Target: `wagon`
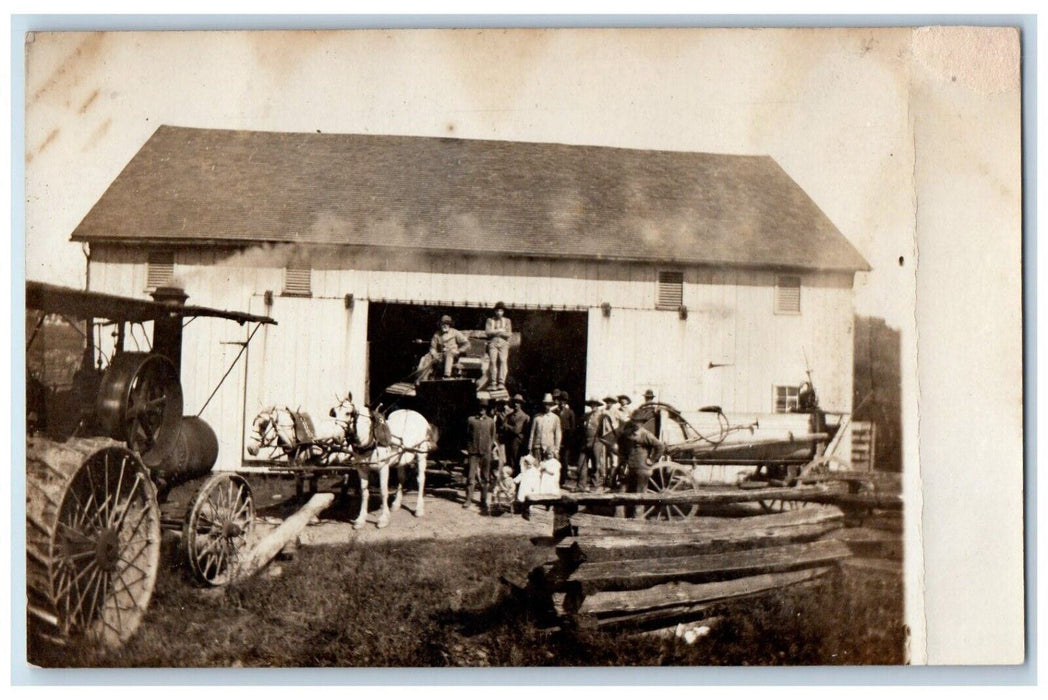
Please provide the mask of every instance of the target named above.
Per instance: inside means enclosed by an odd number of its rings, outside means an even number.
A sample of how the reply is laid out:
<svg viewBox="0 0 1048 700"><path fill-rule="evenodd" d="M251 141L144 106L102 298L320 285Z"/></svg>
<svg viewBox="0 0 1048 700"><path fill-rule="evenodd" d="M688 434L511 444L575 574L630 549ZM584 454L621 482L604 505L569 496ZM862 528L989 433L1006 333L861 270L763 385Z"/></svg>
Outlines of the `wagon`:
<svg viewBox="0 0 1048 700"><path fill-rule="evenodd" d="M159 569L162 530L179 530L190 572L200 582L217 585L227 582L251 536L255 509L249 483L236 473L210 472L217 459L218 443L213 430L198 416L184 416L180 366L183 320L207 316L260 325L276 323L267 317L188 305L182 289L159 288L151 301L27 281L26 296L27 317L40 314L27 342L27 358L45 324L74 329L80 347L46 348L50 362L77 366L68 382L49 382L46 363L35 374L27 361L26 532L27 624L31 639L60 644L83 640L118 647L135 632L148 606ZM164 508L167 495L178 484L191 484L195 492L188 506L174 513ZM125 349L135 325L153 322L152 345L147 351ZM113 332L115 349L108 357L94 338L105 330Z"/></svg>
<svg viewBox="0 0 1048 700"><path fill-rule="evenodd" d="M717 428L704 432L699 431L672 405L661 402L647 402L631 413L631 420L643 426L668 445L664 458L654 465L645 491L654 493L675 494L702 487L696 468L700 466L730 466L748 468L730 488L756 489L814 483L826 477L830 460L839 461L833 454L843 434L843 424L819 407L814 390L809 389L806 402L794 412L806 415L807 431L762 439L754 437L756 424L732 425L719 407L711 406L699 410L716 417ZM697 513L697 505L647 506L643 511L647 518L672 520L690 517ZM777 499L757 502L767 511L793 507L794 502Z"/></svg>
<svg viewBox="0 0 1048 700"><path fill-rule="evenodd" d="M457 360L450 378L429 378L418 381L402 381L385 388L381 398L381 405L390 408L395 407L410 408L419 412L436 427L440 436L437 449L430 453L430 464L447 474L461 465L466 441L467 419L476 408L479 400L508 401L510 396L506 388L493 389L489 383L489 362L486 349L487 339L483 330L462 330L470 345ZM513 332L509 340L509 346L514 353L519 350L522 340L521 332ZM430 341L416 340L415 344L421 349L427 349Z"/></svg>

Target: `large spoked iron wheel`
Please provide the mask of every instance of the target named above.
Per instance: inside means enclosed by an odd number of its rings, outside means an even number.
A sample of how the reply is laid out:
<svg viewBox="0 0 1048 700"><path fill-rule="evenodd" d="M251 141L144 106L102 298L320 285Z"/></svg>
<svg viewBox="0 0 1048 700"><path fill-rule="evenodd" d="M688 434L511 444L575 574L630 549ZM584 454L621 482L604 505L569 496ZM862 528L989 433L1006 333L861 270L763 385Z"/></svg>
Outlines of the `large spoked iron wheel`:
<svg viewBox="0 0 1048 700"><path fill-rule="evenodd" d="M114 357L102 380L96 403L96 411L100 427L107 436L126 442L129 447L142 456L142 461L149 467L158 467L171 452L178 437L182 417L183 397L177 370L171 361L162 355L125 352Z"/></svg>
<svg viewBox="0 0 1048 700"><path fill-rule="evenodd" d="M662 495L680 495L693 491L695 487L691 472L687 467L670 462L656 464L653 468L645 489L646 492ZM643 506L640 511L646 520L679 521L694 517L698 511L698 504L684 505L669 504L659 505Z"/></svg>
<svg viewBox="0 0 1048 700"><path fill-rule="evenodd" d="M161 545L160 514L154 487L141 460L124 447L106 439L74 439L62 444L30 437L27 446L27 565L28 629L33 638L61 644L79 640L118 648L134 634L149 604L158 571Z"/></svg>
<svg viewBox="0 0 1048 700"><path fill-rule="evenodd" d="M212 586L226 585L236 576L243 555L250 545L254 524L254 502L249 484L240 476L229 474L214 474L207 480L199 491L186 517L183 528L184 549L191 573L198 582Z"/></svg>

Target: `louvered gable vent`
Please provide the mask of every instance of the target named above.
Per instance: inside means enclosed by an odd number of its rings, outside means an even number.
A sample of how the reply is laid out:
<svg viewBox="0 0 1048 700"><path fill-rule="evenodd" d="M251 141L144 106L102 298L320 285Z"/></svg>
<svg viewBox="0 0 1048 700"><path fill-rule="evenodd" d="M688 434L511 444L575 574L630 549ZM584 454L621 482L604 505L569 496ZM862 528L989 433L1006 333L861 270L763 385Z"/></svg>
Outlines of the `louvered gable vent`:
<svg viewBox="0 0 1048 700"><path fill-rule="evenodd" d="M683 273L679 271L659 271L658 276L656 308L666 310L678 310L683 304Z"/></svg>
<svg viewBox="0 0 1048 700"><path fill-rule="evenodd" d="M153 252L148 255L147 264L147 289L155 289L159 287L168 286L172 282L174 275L174 254L171 252Z"/></svg>
<svg viewBox="0 0 1048 700"><path fill-rule="evenodd" d="M285 268L284 285L284 295L289 296L311 296L311 268L308 264L300 263L291 263Z"/></svg>
<svg viewBox="0 0 1048 700"><path fill-rule="evenodd" d="M800 303L801 285L801 277L793 275L785 275L777 277L775 292L775 313L780 314L799 314L801 311Z"/></svg>

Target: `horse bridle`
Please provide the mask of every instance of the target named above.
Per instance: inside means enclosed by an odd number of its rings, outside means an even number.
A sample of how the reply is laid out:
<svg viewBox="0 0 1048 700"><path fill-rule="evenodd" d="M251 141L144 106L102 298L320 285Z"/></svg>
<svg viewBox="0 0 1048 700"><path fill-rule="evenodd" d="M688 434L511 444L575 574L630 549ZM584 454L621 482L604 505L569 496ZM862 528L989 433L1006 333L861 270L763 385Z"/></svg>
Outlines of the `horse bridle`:
<svg viewBox="0 0 1048 700"><path fill-rule="evenodd" d="M370 410L367 417L369 421L369 429L367 441L361 444L358 431L358 423L359 419L362 414L354 405L351 415L351 419L346 426L346 442L360 452L368 452L374 449L376 445L376 441L374 433L374 419L370 414Z"/></svg>
<svg viewBox="0 0 1048 700"><path fill-rule="evenodd" d="M276 409L260 413L253 423L251 437L258 436L259 448L274 446L279 442L279 433L276 428L276 420L273 414ZM272 444L267 441L267 436L273 435L277 438ZM266 427L264 431L259 428L259 424L264 422ZM265 416L264 421L259 419Z"/></svg>

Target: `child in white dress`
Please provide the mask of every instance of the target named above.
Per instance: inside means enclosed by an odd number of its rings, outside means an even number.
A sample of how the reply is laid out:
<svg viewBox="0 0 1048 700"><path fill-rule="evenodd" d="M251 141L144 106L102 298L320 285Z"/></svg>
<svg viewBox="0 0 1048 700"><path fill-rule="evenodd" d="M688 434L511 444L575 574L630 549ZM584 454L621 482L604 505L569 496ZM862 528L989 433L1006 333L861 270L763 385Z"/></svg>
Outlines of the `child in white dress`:
<svg viewBox="0 0 1048 700"><path fill-rule="evenodd" d="M539 493L546 495L560 495L560 477L561 465L554 455L552 450L547 449L543 451L543 459L539 464L539 470L541 475L539 485Z"/></svg>
<svg viewBox="0 0 1048 700"><path fill-rule="evenodd" d="M517 486L516 500L522 504L528 495L539 493L540 481L541 474L538 463L534 457L529 454L522 457L520 465L522 471L513 479Z"/></svg>

